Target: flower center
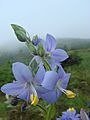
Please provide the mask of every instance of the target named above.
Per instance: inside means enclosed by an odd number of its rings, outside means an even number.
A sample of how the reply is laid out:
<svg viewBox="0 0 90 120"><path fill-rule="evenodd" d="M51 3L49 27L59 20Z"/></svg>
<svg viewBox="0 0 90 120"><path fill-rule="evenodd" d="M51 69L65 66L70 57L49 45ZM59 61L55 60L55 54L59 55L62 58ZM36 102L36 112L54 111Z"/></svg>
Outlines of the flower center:
<svg viewBox="0 0 90 120"><path fill-rule="evenodd" d="M61 80L60 79L57 83L56 88L57 86L57 90L58 89L65 94L67 94L65 95L69 98L73 98L77 95L75 93L69 90L63 89L61 86L62 82L61 84Z"/></svg>
<svg viewBox="0 0 90 120"><path fill-rule="evenodd" d="M35 84L34 83L30 81L31 82L27 82L25 85L25 88L29 88L31 92L30 98L31 102L31 104L35 105L33 106L37 105L38 101L39 101L37 93L35 88Z"/></svg>
<svg viewBox="0 0 90 120"><path fill-rule="evenodd" d="M51 58L51 53L50 52L46 52L45 57L49 59Z"/></svg>

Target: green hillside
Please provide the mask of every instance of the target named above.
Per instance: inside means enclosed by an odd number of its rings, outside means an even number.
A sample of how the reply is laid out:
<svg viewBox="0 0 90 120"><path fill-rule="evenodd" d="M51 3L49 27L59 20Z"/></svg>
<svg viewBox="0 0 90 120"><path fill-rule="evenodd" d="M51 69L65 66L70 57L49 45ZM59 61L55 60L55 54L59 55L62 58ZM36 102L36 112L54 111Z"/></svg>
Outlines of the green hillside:
<svg viewBox="0 0 90 120"><path fill-rule="evenodd" d="M81 49L85 49L90 48L90 39L83 39L75 38L77 39L71 38L64 38L56 40L58 41L58 43L57 47L58 47L70 50Z"/></svg>
<svg viewBox="0 0 90 120"><path fill-rule="evenodd" d="M83 108L87 110L87 105L89 101L90 103L90 49L83 49L79 50L76 50L68 51L69 54L74 54L72 53L78 54L78 56L82 58L82 60L80 64L79 65L75 64L74 64L71 66L64 67L66 71L71 73L71 76L70 81L68 86L68 90L69 89L75 92L77 95L75 99L69 99L65 97L67 96L63 95L62 95L56 104L57 111L57 115L59 114L60 116L61 112L62 111L63 111L69 108L70 107L75 107L79 112L80 108ZM0 65L0 86L1 86L6 83L12 81L14 79L12 74L11 67L12 61L10 62L7 61L7 62L4 63L6 64ZM6 113L8 109L7 108L5 102L4 104L5 98L4 96L1 92L0 95L0 117L5 116L8 114ZM24 63L28 63L26 62L29 61L29 56L27 55L28 56L23 56L23 60L22 60ZM35 112L36 117L37 119L37 116Z"/></svg>

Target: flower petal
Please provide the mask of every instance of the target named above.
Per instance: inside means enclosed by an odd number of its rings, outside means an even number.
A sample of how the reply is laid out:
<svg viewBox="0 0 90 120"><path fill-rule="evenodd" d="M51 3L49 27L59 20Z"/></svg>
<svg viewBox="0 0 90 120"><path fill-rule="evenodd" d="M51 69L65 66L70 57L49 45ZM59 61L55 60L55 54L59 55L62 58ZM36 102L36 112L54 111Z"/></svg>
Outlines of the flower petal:
<svg viewBox="0 0 90 120"><path fill-rule="evenodd" d="M32 74L28 67L28 66L25 65L25 64L18 62L14 63L13 64L12 70L14 75L16 79L17 80L22 82L26 82L32 80Z"/></svg>
<svg viewBox="0 0 90 120"><path fill-rule="evenodd" d="M48 92L44 94L40 95L42 96L40 97L49 103L53 103L56 102L58 98L57 95L56 91L52 91Z"/></svg>
<svg viewBox="0 0 90 120"><path fill-rule="evenodd" d="M22 91L24 84L20 84L15 82L13 83L9 83L1 87L1 91L5 93L6 94L14 96L16 96Z"/></svg>
<svg viewBox="0 0 90 120"><path fill-rule="evenodd" d="M54 68L56 64L55 60L53 59L48 59L48 63L49 63L52 69L54 69Z"/></svg>
<svg viewBox="0 0 90 120"><path fill-rule="evenodd" d="M57 49L52 52L52 57L51 55L52 59L56 60L56 62L61 62L67 59L68 57L67 53L63 50L61 49Z"/></svg>
<svg viewBox="0 0 90 120"><path fill-rule="evenodd" d="M45 88L49 90L53 90L58 80L58 74L56 72L52 71L47 71L45 75L44 79L41 85Z"/></svg>
<svg viewBox="0 0 90 120"><path fill-rule="evenodd" d="M80 112L80 116L81 120L90 120L90 119L84 110L81 108Z"/></svg>
<svg viewBox="0 0 90 120"><path fill-rule="evenodd" d="M59 64L58 74L59 78L59 79L63 79L63 78L65 75L66 74L62 66Z"/></svg>
<svg viewBox="0 0 90 120"><path fill-rule="evenodd" d="M68 73L66 74L65 74L63 79L61 85L62 88L66 89L67 86L70 78L70 75L72 74Z"/></svg>
<svg viewBox="0 0 90 120"><path fill-rule="evenodd" d="M45 49L50 52L51 51L55 50L56 46L56 41L54 37L49 34L47 34L46 37L45 45Z"/></svg>
<svg viewBox="0 0 90 120"><path fill-rule="evenodd" d="M33 39L32 42L35 46L39 46L37 45L43 40L40 38L36 38L38 39Z"/></svg>
<svg viewBox="0 0 90 120"><path fill-rule="evenodd" d="M30 92L29 88L25 88L27 89L24 89L24 91L20 93L17 97L18 98L28 101L30 100L31 90Z"/></svg>
<svg viewBox="0 0 90 120"><path fill-rule="evenodd" d="M34 80L39 84L41 84L42 80L43 81L45 73L45 70L42 64L40 64L40 66L35 76Z"/></svg>
<svg viewBox="0 0 90 120"><path fill-rule="evenodd" d="M37 90L38 95L47 93L49 90L45 89L44 87L40 86L36 85L38 86L35 86L36 92Z"/></svg>

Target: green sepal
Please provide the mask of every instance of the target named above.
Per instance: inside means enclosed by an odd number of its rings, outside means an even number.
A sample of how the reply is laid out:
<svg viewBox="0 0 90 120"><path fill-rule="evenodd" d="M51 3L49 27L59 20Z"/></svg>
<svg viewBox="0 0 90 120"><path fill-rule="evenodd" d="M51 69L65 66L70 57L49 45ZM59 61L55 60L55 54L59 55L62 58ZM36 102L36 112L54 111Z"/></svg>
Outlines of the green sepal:
<svg viewBox="0 0 90 120"><path fill-rule="evenodd" d="M36 60L33 60L33 61L30 66L32 71L33 76L35 76L38 70L38 68L39 68L37 63Z"/></svg>
<svg viewBox="0 0 90 120"><path fill-rule="evenodd" d="M24 42L28 40L29 39L27 35L27 33L24 28L20 26L15 24L11 24L12 27L15 33L15 35L16 35L18 40L22 42Z"/></svg>
<svg viewBox="0 0 90 120"><path fill-rule="evenodd" d="M36 49L34 45L33 46L32 42L28 42L27 44L26 42L27 46L32 54L37 55Z"/></svg>
<svg viewBox="0 0 90 120"><path fill-rule="evenodd" d="M37 50L37 54L41 57L43 57L45 55L45 51L42 44L39 44Z"/></svg>
<svg viewBox="0 0 90 120"><path fill-rule="evenodd" d="M47 60L43 59L45 60L42 59L44 66L44 67L46 71L50 71L51 69L51 68Z"/></svg>

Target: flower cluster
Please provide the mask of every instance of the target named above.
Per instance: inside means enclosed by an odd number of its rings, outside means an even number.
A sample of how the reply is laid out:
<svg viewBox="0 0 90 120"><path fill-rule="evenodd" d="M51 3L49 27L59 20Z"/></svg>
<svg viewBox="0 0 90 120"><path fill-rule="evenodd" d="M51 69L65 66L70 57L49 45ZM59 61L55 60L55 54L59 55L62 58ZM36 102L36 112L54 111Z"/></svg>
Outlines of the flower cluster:
<svg viewBox="0 0 90 120"><path fill-rule="evenodd" d="M80 120L80 114L76 114L76 110L73 108L69 108L68 110L62 113L62 117L55 119L58 120Z"/></svg>
<svg viewBox="0 0 90 120"><path fill-rule="evenodd" d="M12 83L9 83L1 87L1 91L8 95L14 96L14 97L25 100L27 102L31 101L31 104L36 105L38 104L39 98L41 98L48 102L48 103L52 103L56 102L59 97L60 97L62 93L64 93L66 94L68 98L74 98L76 94L69 90L66 90L70 77L70 73L66 73L60 63L68 58L68 55L64 50L60 49L56 49L56 41L54 37L52 35L48 34L46 36L46 41L45 41L41 39L36 36L31 40L27 33L22 27L12 24L12 26L17 37L21 42L26 42L27 45L30 50L31 54L33 57L28 66L23 63L19 62L13 63L12 67L12 71L14 75L15 79ZM35 64L36 62L36 67L34 64L34 68L32 67L32 63Z"/></svg>
<svg viewBox="0 0 90 120"><path fill-rule="evenodd" d="M57 120L90 120L90 119L86 112L81 108L80 113L81 114L77 114L75 109L72 107L73 108L69 108L67 111L63 112L62 111L62 116L58 118L55 119Z"/></svg>

